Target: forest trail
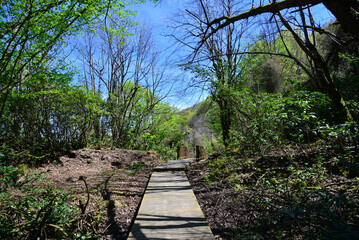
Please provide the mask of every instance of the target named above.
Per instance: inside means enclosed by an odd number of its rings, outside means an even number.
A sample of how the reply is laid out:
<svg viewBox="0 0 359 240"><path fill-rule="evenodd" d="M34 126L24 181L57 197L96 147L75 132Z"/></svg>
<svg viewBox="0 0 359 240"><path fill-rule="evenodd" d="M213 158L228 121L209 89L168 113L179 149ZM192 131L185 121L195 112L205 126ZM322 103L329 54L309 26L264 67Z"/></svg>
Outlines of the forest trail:
<svg viewBox="0 0 359 240"><path fill-rule="evenodd" d="M184 171L186 164L193 159L183 159L185 160L170 161L156 168L152 175L144 196L137 216L128 238L129 240L152 239L215 239L206 221L195 196L192 190Z"/></svg>

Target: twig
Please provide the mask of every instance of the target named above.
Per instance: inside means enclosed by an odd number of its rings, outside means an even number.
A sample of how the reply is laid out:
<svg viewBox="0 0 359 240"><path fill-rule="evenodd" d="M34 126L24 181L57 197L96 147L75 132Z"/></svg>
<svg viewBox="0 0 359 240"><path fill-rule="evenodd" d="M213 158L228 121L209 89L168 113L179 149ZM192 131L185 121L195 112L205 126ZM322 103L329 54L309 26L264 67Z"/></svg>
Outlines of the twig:
<svg viewBox="0 0 359 240"><path fill-rule="evenodd" d="M80 180L84 181L87 193L87 201L85 205L83 205L81 200L80 198L79 203L82 214L85 214L86 210L87 207L89 203L90 195L88 187L86 180L86 177L84 176L80 176L79 179Z"/></svg>

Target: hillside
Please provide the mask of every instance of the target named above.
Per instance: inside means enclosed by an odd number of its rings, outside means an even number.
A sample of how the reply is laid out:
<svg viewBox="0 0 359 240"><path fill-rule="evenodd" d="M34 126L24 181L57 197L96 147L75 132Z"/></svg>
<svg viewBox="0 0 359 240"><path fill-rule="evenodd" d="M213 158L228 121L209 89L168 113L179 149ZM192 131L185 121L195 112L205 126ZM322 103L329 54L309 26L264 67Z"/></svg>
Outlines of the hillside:
<svg viewBox="0 0 359 240"><path fill-rule="evenodd" d="M1 179L0 184L2 191L0 216L8 216L0 219L0 234L3 239L24 239L28 236L46 235L45 239L126 239L144 193L153 168L162 162L157 154L153 152L136 151L116 149L87 148L74 151L67 155L61 157L59 163L46 165L35 169L30 169L24 174L17 170L10 168L5 172L0 172L5 180L17 173L21 176L10 185L3 185L7 182ZM17 207L16 214L11 214L15 211L13 203ZM33 218L32 214L38 217Z"/></svg>
<svg viewBox="0 0 359 240"><path fill-rule="evenodd" d="M193 106L185 109L180 112L188 121L189 130L184 140L185 144L189 146L190 150L194 152L195 146L202 146L206 145L205 140L209 140L207 144L212 143L217 141L217 137L213 130L209 126L209 120L208 113L213 103L208 97L208 99L196 104Z"/></svg>

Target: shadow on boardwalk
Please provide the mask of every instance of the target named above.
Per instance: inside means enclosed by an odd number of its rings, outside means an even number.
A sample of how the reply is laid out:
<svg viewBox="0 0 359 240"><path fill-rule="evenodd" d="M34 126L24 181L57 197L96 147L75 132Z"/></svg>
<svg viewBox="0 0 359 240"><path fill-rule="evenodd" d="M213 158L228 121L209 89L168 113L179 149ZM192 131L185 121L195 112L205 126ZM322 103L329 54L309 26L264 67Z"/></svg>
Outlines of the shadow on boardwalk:
<svg viewBox="0 0 359 240"><path fill-rule="evenodd" d="M166 225L160 224L162 225L147 225L147 224L143 226L139 224L135 223L133 227L132 237L131 239L141 240L148 239L154 239L152 235L150 236L145 234L146 230L151 230L151 233L156 235L155 239L174 239L173 237L177 235L178 236L180 235L181 239L202 239L200 238L194 238L192 234L195 232L198 234L198 227L207 227L208 225L206 221L202 218L175 217L168 216L154 215L147 215L144 217L135 219L145 223L148 221L152 223L157 221L162 222L162 221L170 223ZM163 238L158 238L158 234L163 234ZM207 237L203 239L208 239ZM192 227L193 231L191 229Z"/></svg>
<svg viewBox="0 0 359 240"><path fill-rule="evenodd" d="M173 170L179 168L178 163L167 163L164 168L168 167L172 170L168 171L153 172L141 205L137 217L130 233L129 240L157 239L208 239L214 240L214 236L209 228L186 176L183 170L181 171ZM182 161L182 170L188 161Z"/></svg>

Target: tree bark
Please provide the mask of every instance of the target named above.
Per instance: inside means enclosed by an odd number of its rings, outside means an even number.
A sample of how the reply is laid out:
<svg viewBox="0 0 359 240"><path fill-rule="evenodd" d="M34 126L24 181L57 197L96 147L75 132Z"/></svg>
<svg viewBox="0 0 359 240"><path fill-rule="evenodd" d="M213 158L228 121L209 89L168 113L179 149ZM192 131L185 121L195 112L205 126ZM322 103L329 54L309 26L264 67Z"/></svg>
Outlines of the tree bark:
<svg viewBox="0 0 359 240"><path fill-rule="evenodd" d="M222 136L225 147L228 147L230 139L230 135L231 121L231 107L228 99L224 99L228 96L222 96L220 97L221 99L216 100L219 105L220 111L220 119L222 130Z"/></svg>
<svg viewBox="0 0 359 240"><path fill-rule="evenodd" d="M212 21L208 23L208 33L206 30L207 35L203 37L202 43L203 42L222 28L226 27L235 22L259 15L265 13L271 13L275 14L285 9L309 5L316 5L322 2L328 10L332 12L332 13L342 25L345 31L353 33L359 40L359 5L358 0L283 0L283 1L271 3L266 5L253 8L250 10L234 16L224 16L217 18Z"/></svg>
<svg viewBox="0 0 359 240"><path fill-rule="evenodd" d="M349 32L355 35L358 40L359 38L359 1L357 0L324 0L323 3L328 10L330 10L334 16L335 16L342 26L344 30L344 31Z"/></svg>
<svg viewBox="0 0 359 240"><path fill-rule="evenodd" d="M207 155L203 146L196 146L196 157L198 160L201 159L206 159L207 157Z"/></svg>
<svg viewBox="0 0 359 240"><path fill-rule="evenodd" d="M308 41L304 42L300 37L290 25L286 19L279 13L278 14L282 23L292 34L294 39L302 50L303 50L308 57L313 61L315 69L315 73L316 75L314 80L316 80L318 84L328 95L338 112L338 118L341 122L348 121L353 121L354 119L349 110L339 91L336 89L327 64L318 51L315 46Z"/></svg>

